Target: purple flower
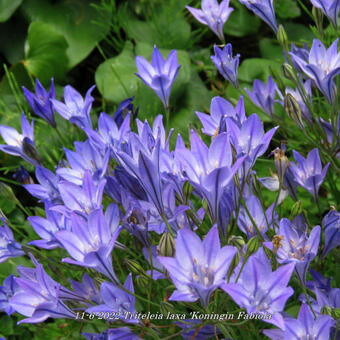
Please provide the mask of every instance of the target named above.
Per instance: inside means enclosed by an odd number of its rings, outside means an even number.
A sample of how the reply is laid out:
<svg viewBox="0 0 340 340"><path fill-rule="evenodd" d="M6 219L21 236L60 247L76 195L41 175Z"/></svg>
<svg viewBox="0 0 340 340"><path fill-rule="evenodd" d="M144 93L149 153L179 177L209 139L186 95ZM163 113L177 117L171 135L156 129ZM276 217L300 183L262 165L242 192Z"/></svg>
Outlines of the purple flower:
<svg viewBox="0 0 340 340"><path fill-rule="evenodd" d="M305 284L307 270L310 263L315 257L317 255L320 239L321 230L320 226L315 226L308 237L306 232L302 233L303 234L298 233L294 225L287 219L285 217L280 221L279 232L276 236L280 239L278 248L276 250L272 242L266 242L263 244L272 250L276 251L277 257L279 263L295 263L295 271L301 283Z"/></svg>
<svg viewBox="0 0 340 340"><path fill-rule="evenodd" d="M4 140L7 145L0 145L0 150L8 154L21 157L28 162L34 165L34 166L38 166L40 162L40 158L34 144L34 134L33 130L34 126L34 122L33 119L30 125L28 121L25 116L23 111L21 118L22 134L19 134L17 130L10 126L0 125L0 134Z"/></svg>
<svg viewBox="0 0 340 340"><path fill-rule="evenodd" d="M53 249L61 246L55 235L59 231L66 230L70 230L70 220L66 219L64 215L51 209L51 204L47 202L45 204L45 209L46 219L40 216L31 216L27 218L30 223L35 231L42 239L29 242L28 244L34 245L41 248L48 249Z"/></svg>
<svg viewBox="0 0 340 340"><path fill-rule="evenodd" d="M59 283L55 282L44 270L41 264L39 264L32 256L32 260L36 266L36 269L28 268L19 269L22 273L21 277L14 279L21 289L13 295L9 301L12 308L17 312L28 317L18 322L18 324L23 323L37 323L45 321L48 317L57 318L69 318L73 319L75 315L73 311L61 300L62 291L69 292L66 288L62 287Z"/></svg>
<svg viewBox="0 0 340 340"><path fill-rule="evenodd" d="M48 201L52 203L61 203L61 198L58 187L59 178L49 170L41 166L38 166L35 171L35 175L37 179L40 184L28 184L24 185L25 189L33 196L43 201Z"/></svg>
<svg viewBox="0 0 340 340"><path fill-rule="evenodd" d="M25 168L21 165L20 164L20 169L19 167L13 175L13 178L18 182L22 184L34 184L34 182L30 175Z"/></svg>
<svg viewBox="0 0 340 340"><path fill-rule="evenodd" d="M253 114L244 120L242 124L238 126L232 119L228 118L226 120L227 129L230 135L230 139L235 149L236 153L238 157L245 155L248 156L242 166L245 173L255 164L257 158L263 155L266 151L272 138L278 127L275 127L268 131L269 132L264 133L263 124L259 117L255 114Z"/></svg>
<svg viewBox="0 0 340 340"><path fill-rule="evenodd" d="M138 340L142 340L142 338L141 338L134 333L127 327L120 327L118 328L114 328L105 330L105 331L100 334L90 333L82 333L83 336L88 340Z"/></svg>
<svg viewBox="0 0 340 340"><path fill-rule="evenodd" d="M12 296L17 292L21 289L20 288L16 282L15 279L14 275L11 275L4 279L3 284L0 288L0 311L3 312L3 311L7 313L7 315L11 315L14 311L14 310L9 301Z"/></svg>
<svg viewBox="0 0 340 340"><path fill-rule="evenodd" d="M340 1L338 0L311 0L311 4L312 3L314 7L321 9L322 11L328 18L332 23L336 31L337 31L338 21L339 12L340 8Z"/></svg>
<svg viewBox="0 0 340 340"><path fill-rule="evenodd" d="M271 314L271 319L263 319L263 321L271 323L281 328L285 326L282 315L280 314L283 310L287 300L294 292L292 288L287 286L294 268L294 264L289 264L279 267L276 271L272 272L271 264L264 252L263 248L260 248L257 253L249 258L245 265L237 283L230 283L224 284L220 287L228 293L241 308L246 308L247 313L267 313Z"/></svg>
<svg viewBox="0 0 340 340"><path fill-rule="evenodd" d="M187 322L188 323L176 322L174 323L182 329L185 332L180 335L182 336L184 340L190 340L194 338L196 340L203 340L210 339L217 336L216 335L216 334L220 334L220 332L218 328L214 325L208 324L202 325L202 321L198 320L190 319L186 319L188 320L182 320ZM192 328L194 324L197 324L197 328L192 329ZM184 330L188 329L188 331Z"/></svg>
<svg viewBox="0 0 340 340"><path fill-rule="evenodd" d="M250 213L256 225L262 236L264 236L267 240L267 236L265 234L269 228L273 228L273 220L272 222L274 204L269 207L266 212L264 212L261 203L257 197L252 195L246 198L245 202ZM252 223L244 207L241 206L240 210L237 224L240 230L246 234L248 238L250 238L258 234ZM274 211L274 219L277 220L277 215Z"/></svg>
<svg viewBox="0 0 340 340"><path fill-rule="evenodd" d="M297 152L293 150L294 157L297 164L291 163L290 168L294 176L294 178L297 184L305 189L317 200L318 192L321 185L326 175L330 163L327 163L323 170L317 147L309 152L306 159Z"/></svg>
<svg viewBox="0 0 340 340"><path fill-rule="evenodd" d="M92 86L87 92L84 100L80 93L75 90L71 85L67 85L64 90L64 97L65 103L62 102L55 99L51 99L54 108L64 119L68 120L83 129L86 128L92 128L92 124L90 114L92 103L95 99L90 95L95 86Z"/></svg>
<svg viewBox="0 0 340 340"><path fill-rule="evenodd" d="M273 116L274 112L274 108L275 96L277 92L281 97L281 94L275 82L273 81L271 75L268 78L267 84L257 79L254 80L253 87L253 93L247 89L245 89L253 103L264 111L268 116Z"/></svg>
<svg viewBox="0 0 340 340"><path fill-rule="evenodd" d="M107 170L109 160L110 156L110 150L104 148L99 151L88 140L84 142L75 142L75 151L72 151L65 148L64 149L67 160L70 167L66 167L57 169L56 172L61 178L78 185L82 184L84 175L87 170L91 174L93 179L96 182L103 178Z"/></svg>
<svg viewBox="0 0 340 340"><path fill-rule="evenodd" d="M180 65L178 65L177 56L177 50L172 50L169 54L167 60L165 60L159 51L155 45L152 57L151 64L143 57L139 56L136 57L136 64L138 72L137 76L148 86L153 90L160 99L167 110L169 106L169 99L172 85L176 78Z"/></svg>
<svg viewBox="0 0 340 340"><path fill-rule="evenodd" d="M70 182L64 181L59 182L58 186L60 194L65 206L60 208L59 211L61 212L65 212L65 207L69 210L70 211L76 211L82 214L87 215L91 213L91 211L98 209L102 207L102 197L106 180L102 179L96 184L90 174L89 171L85 171L84 178L83 176L82 187ZM57 207L54 208L56 211Z"/></svg>
<svg viewBox="0 0 340 340"><path fill-rule="evenodd" d="M245 6L252 11L270 26L275 33L276 34L278 29L275 16L273 5L273 0L238 0Z"/></svg>
<svg viewBox="0 0 340 340"><path fill-rule="evenodd" d="M25 254L23 250L20 248L22 248L21 244L15 241L11 230L6 224L4 219L2 219L3 226L1 227L0 225L0 263L5 261L10 258L15 257L21 256Z"/></svg>
<svg viewBox="0 0 340 340"><path fill-rule="evenodd" d="M170 300L179 301L188 301L193 302L200 299L203 306L207 307L211 293L223 283L223 280L227 273L230 264L236 252L236 248L229 246L222 247L221 249L217 226L213 226L202 242L195 232L188 229L181 229L178 233L176 240L176 254L175 258L165 257L159 257L159 261L168 271L173 282L177 288L170 298Z"/></svg>
<svg viewBox="0 0 340 340"><path fill-rule="evenodd" d="M52 77L51 82L50 90L47 92L41 84L38 79L36 79L35 94L31 92L24 87L23 88L24 94L29 104L33 110L35 114L36 114L48 122L51 126L55 128L56 126L54 115L54 111L53 106L50 100L55 98L55 94L53 78Z"/></svg>
<svg viewBox="0 0 340 340"><path fill-rule="evenodd" d="M118 225L113 226L115 230L108 224L101 210L99 209L90 213L87 222L81 217L75 213L71 214L72 231L59 231L55 236L57 239L74 259L66 258L62 260L69 263L92 268L105 275L114 282L118 283L118 281L112 267L112 260L111 253L115 244L115 242L120 232Z"/></svg>
<svg viewBox="0 0 340 340"><path fill-rule="evenodd" d="M229 0L223 0L219 5L217 0L202 0L201 3L202 10L187 6L186 7L197 20L204 25L208 25L211 30L215 33L222 42L224 42L224 38L223 27L225 23L234 9L231 7L229 7Z"/></svg>
<svg viewBox="0 0 340 340"><path fill-rule="evenodd" d="M231 185L235 174L244 160L245 156L240 158L232 165L232 150L227 133L222 133L214 138L209 148L204 143L198 135L192 129L191 134L191 150L183 148L178 150L177 154L178 160L182 165L188 179L193 186L198 196L206 200L211 219L215 224L217 221L220 202L222 196L227 187Z"/></svg>
<svg viewBox="0 0 340 340"><path fill-rule="evenodd" d="M89 313L112 312L117 313L117 320L118 318L118 314L120 319L128 323L138 323L138 320L133 317L136 312L135 305L135 297L111 283L107 282L102 282L100 289L100 294L102 299L105 303L95 306L91 307L86 310ZM129 274L124 284L124 288L132 293L134 293L133 283L131 274Z"/></svg>
<svg viewBox="0 0 340 340"><path fill-rule="evenodd" d="M214 50L215 55L211 56L212 61L218 70L225 79L232 83L235 88L239 87L238 86L238 71L239 61L240 55L238 54L233 58L232 51L232 44L227 44L223 49L223 50L215 45Z"/></svg>
<svg viewBox="0 0 340 340"><path fill-rule="evenodd" d="M297 319L290 317L284 318L284 328L280 330L276 329L264 330L263 333L271 339L276 340L288 339L291 340L310 339L325 340L330 339L330 330L334 322L330 316L326 315L319 315L315 320L312 312L306 303L302 303Z"/></svg>
<svg viewBox="0 0 340 340"><path fill-rule="evenodd" d="M324 230L324 241L325 243L322 255L323 259L331 250L340 245L340 212L339 212L335 210L332 210L323 218L322 223Z"/></svg>
<svg viewBox="0 0 340 340"><path fill-rule="evenodd" d="M293 62L297 64L304 74L314 81L319 90L324 94L330 103L334 102L336 95L336 89L334 81L334 77L340 73L340 54L337 50L338 39L334 41L332 45L327 50L320 40L313 40L313 44L308 56L308 60L301 58L301 56L290 51L290 54Z"/></svg>
<svg viewBox="0 0 340 340"><path fill-rule="evenodd" d="M153 245L150 247L151 251L152 261L152 266L159 270L153 270L152 272L152 276L153 280L165 279L167 277L161 272L165 272L165 270L163 266L160 262L158 256L158 248ZM145 246L143 249L143 254L145 258L148 262L150 265L150 256L149 251ZM151 270L147 270L146 273L151 276Z"/></svg>
<svg viewBox="0 0 340 340"><path fill-rule="evenodd" d="M230 117L239 124L242 124L246 118L245 111L243 96L240 96L239 100L235 108L233 106L230 102L225 99L221 97L214 97L211 102L210 109L210 114L200 113L202 112L196 112L197 117L199 118L203 126L202 131L205 134L209 136L214 136L222 132L227 132L225 131L220 131L220 125L222 120L228 117Z"/></svg>
<svg viewBox="0 0 340 340"><path fill-rule="evenodd" d="M132 116L133 119L137 119L136 118L138 114L139 108L138 106L135 111L133 108L133 104L132 102L134 98L135 97L131 97L124 100L119 104L117 109L115 113L114 114L113 118L119 129L120 129L127 116L133 115Z"/></svg>
<svg viewBox="0 0 340 340"><path fill-rule="evenodd" d="M82 278L82 282L79 282L69 279L70 282L73 290L76 295L84 299L85 300L90 301L96 304L101 304L103 301L97 288L90 276L86 273L85 273ZM91 304L87 303L88 306L91 306Z"/></svg>

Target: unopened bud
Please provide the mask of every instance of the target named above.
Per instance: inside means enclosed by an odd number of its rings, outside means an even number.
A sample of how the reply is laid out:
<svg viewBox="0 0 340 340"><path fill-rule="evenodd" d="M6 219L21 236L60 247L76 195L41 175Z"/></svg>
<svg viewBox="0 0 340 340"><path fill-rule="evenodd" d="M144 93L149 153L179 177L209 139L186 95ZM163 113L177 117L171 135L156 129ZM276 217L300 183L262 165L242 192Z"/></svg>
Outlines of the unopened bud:
<svg viewBox="0 0 340 340"><path fill-rule="evenodd" d="M144 288L148 286L149 284L149 278L143 275L140 275L136 277L137 285L141 287L142 288Z"/></svg>
<svg viewBox="0 0 340 340"><path fill-rule="evenodd" d="M162 301L160 304L160 312L164 315L168 315L169 313L171 314L175 314L176 312L174 307L171 303Z"/></svg>
<svg viewBox="0 0 340 340"><path fill-rule="evenodd" d="M248 257L253 254L258 250L259 246L259 241L257 236L254 236L248 241L247 246L247 250L246 257Z"/></svg>
<svg viewBox="0 0 340 340"><path fill-rule="evenodd" d="M340 309L338 308L333 308L332 311L332 315L330 315L334 318L332 319L339 320L340 318Z"/></svg>
<svg viewBox="0 0 340 340"><path fill-rule="evenodd" d="M15 203L16 205L19 202L12 189L10 186L2 182L0 182L0 195L6 199Z"/></svg>
<svg viewBox="0 0 340 340"><path fill-rule="evenodd" d="M298 202L295 202L291 209L290 215L291 219L292 219L301 214L303 210L303 205L301 201L296 201Z"/></svg>
<svg viewBox="0 0 340 340"><path fill-rule="evenodd" d="M175 241L173 237L170 233L166 232L164 232L160 240L160 242L158 248L157 248L159 255L169 257L174 257L175 253L176 246Z"/></svg>
<svg viewBox="0 0 340 340"><path fill-rule="evenodd" d="M332 311L331 307L330 307L326 305L324 306L323 306L320 312L320 314L323 314L331 316L332 315Z"/></svg>
<svg viewBox="0 0 340 340"><path fill-rule="evenodd" d="M284 50L287 51L288 49L288 39L287 34L283 26L281 25L279 25L277 35L277 39L281 45Z"/></svg>
<svg viewBox="0 0 340 340"><path fill-rule="evenodd" d="M234 236L234 235L229 238L229 242L228 242L229 244L234 246L239 250L241 251L243 248L245 244L245 242L243 238L241 237L243 236Z"/></svg>
<svg viewBox="0 0 340 340"><path fill-rule="evenodd" d="M228 280L229 280L234 271L234 270L237 266L240 260L240 253L238 252L236 252L235 256L234 256L232 261L230 265L228 270L227 275Z"/></svg>
<svg viewBox="0 0 340 340"><path fill-rule="evenodd" d="M319 33L321 34L323 31L323 19L324 15L322 9L318 8L313 6L312 11L313 18Z"/></svg>
<svg viewBox="0 0 340 340"><path fill-rule="evenodd" d="M289 93L285 96L284 102L284 106L285 110L290 118L302 129L304 129L304 125L302 120L301 109L299 104L295 98Z"/></svg>
<svg viewBox="0 0 340 340"><path fill-rule="evenodd" d="M146 275L145 271L137 261L129 259L125 259L125 263L130 271L135 274L138 275Z"/></svg>
<svg viewBox="0 0 340 340"><path fill-rule="evenodd" d="M283 74L285 78L289 79L287 80L295 81L296 78L293 67L287 63L284 63L281 68Z"/></svg>
<svg viewBox="0 0 340 340"><path fill-rule="evenodd" d="M41 163L41 159L32 141L27 137L26 136L23 140L22 144L23 148L23 152L24 152L26 156L35 160L39 163Z"/></svg>

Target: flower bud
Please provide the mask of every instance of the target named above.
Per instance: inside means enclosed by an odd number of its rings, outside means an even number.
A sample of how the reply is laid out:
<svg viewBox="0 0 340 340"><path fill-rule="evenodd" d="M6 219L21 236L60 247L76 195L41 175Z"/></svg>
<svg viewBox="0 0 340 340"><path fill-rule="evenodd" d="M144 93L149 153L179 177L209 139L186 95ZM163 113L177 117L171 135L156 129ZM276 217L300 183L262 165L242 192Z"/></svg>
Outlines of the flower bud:
<svg viewBox="0 0 340 340"><path fill-rule="evenodd" d="M297 216L302 213L303 209L303 205L301 201L296 201L298 202L295 202L291 209L290 216L291 219L295 218Z"/></svg>
<svg viewBox="0 0 340 340"><path fill-rule="evenodd" d="M332 311L331 315L333 319L338 320L340 319L340 309L338 308L333 308Z"/></svg>
<svg viewBox="0 0 340 340"><path fill-rule="evenodd" d="M173 237L170 233L166 232L164 232L160 240L160 242L157 248L159 255L169 257L174 257L175 253L175 250L176 246L175 241Z"/></svg>
<svg viewBox="0 0 340 340"><path fill-rule="evenodd" d="M149 278L143 275L140 275L136 277L137 285L141 287L142 288L144 288L148 286L149 282Z"/></svg>
<svg viewBox="0 0 340 340"><path fill-rule="evenodd" d="M135 274L138 275L146 275L145 271L140 265L137 261L129 259L125 259L125 263L130 271Z"/></svg>
<svg viewBox="0 0 340 340"><path fill-rule="evenodd" d="M277 148L271 152L271 155L274 155L274 162L279 178L283 178L287 169L290 164L288 159L285 155L285 150L283 149Z"/></svg>
<svg viewBox="0 0 340 340"><path fill-rule="evenodd" d="M232 261L230 265L228 270L227 275L228 280L229 280L234 271L234 270L237 266L240 260L240 253L238 252L236 252L235 256L234 256Z"/></svg>
<svg viewBox="0 0 340 340"><path fill-rule="evenodd" d="M234 236L234 235L229 238L229 244L234 246L240 251L242 250L245 244L245 242L242 236Z"/></svg>
<svg viewBox="0 0 340 340"><path fill-rule="evenodd" d="M162 301L160 304L160 312L164 315L168 315L169 313L171 314L175 314L176 312L174 307L171 303Z"/></svg>
<svg viewBox="0 0 340 340"><path fill-rule="evenodd" d="M294 71L293 67L287 63L284 63L281 68L283 74L287 79L295 82L296 77Z"/></svg>
<svg viewBox="0 0 340 340"><path fill-rule="evenodd" d="M321 34L323 31L323 19L324 15L322 9L318 8L317 8L313 6L312 11L313 18L319 33Z"/></svg>
<svg viewBox="0 0 340 340"><path fill-rule="evenodd" d="M284 100L284 106L285 110L290 118L302 129L304 129L304 125L302 119L301 110L300 106L297 101L291 94L287 94Z"/></svg>
<svg viewBox="0 0 340 340"><path fill-rule="evenodd" d="M284 50L287 51L288 49L288 39L287 34L283 26L281 25L279 25L277 33L277 39L281 45Z"/></svg>
<svg viewBox="0 0 340 340"><path fill-rule="evenodd" d="M16 204L20 203L19 202L12 189L10 186L2 182L0 182L0 195L9 201L11 201Z"/></svg>
<svg viewBox="0 0 340 340"><path fill-rule="evenodd" d="M248 241L247 246L247 250L246 257L248 257L253 254L258 250L259 246L259 241L257 236L254 236Z"/></svg>
<svg viewBox="0 0 340 340"><path fill-rule="evenodd" d="M324 314L327 315L332 316L332 311L331 307L330 307L326 305L324 306L323 306L320 312L320 314Z"/></svg>

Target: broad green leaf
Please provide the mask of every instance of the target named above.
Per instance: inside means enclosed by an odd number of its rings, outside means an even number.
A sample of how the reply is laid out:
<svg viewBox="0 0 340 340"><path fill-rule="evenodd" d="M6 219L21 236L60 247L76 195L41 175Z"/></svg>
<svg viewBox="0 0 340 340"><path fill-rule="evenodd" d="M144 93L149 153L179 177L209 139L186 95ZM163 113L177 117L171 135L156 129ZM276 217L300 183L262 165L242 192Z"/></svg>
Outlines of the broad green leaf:
<svg viewBox="0 0 340 340"><path fill-rule="evenodd" d="M58 79L60 79L64 77L66 73L68 61L66 53L67 43L64 37L51 25L41 22L32 22L29 28L27 46L28 44L25 61L25 65L30 72L42 82L46 84L50 81L51 77Z"/></svg>
<svg viewBox="0 0 340 340"><path fill-rule="evenodd" d="M284 25L289 40L293 42L309 42L313 40L314 36L310 29L309 30L307 26L301 24L291 23L293 22L288 22Z"/></svg>
<svg viewBox="0 0 340 340"><path fill-rule="evenodd" d="M0 22L4 22L8 20L20 5L22 2L22 0L0 0Z"/></svg>
<svg viewBox="0 0 340 340"><path fill-rule="evenodd" d="M279 62L266 59L251 58L243 61L239 69L238 73L238 77L240 81L250 83L252 84L254 79L259 79L263 81L267 81L268 77L270 74L270 68L274 69L280 72L281 63Z"/></svg>
<svg viewBox="0 0 340 340"><path fill-rule="evenodd" d="M299 17L301 15L301 11L300 8L295 0L276 0L275 3L275 12L277 16L283 19L291 19Z"/></svg>
<svg viewBox="0 0 340 340"><path fill-rule="evenodd" d="M41 21L50 24L65 37L68 44L67 54L69 61L68 67L71 68L87 57L96 45L109 31L110 13L106 12L100 14L90 3L98 3L98 1L78 0L47 1L45 0L25 0L22 7L25 14L29 17L31 21ZM94 21L100 22L100 25L96 24Z"/></svg>
<svg viewBox="0 0 340 340"><path fill-rule="evenodd" d="M135 63L135 57L133 53L133 47L131 42L127 41L124 49L121 54L113 58L111 58L102 63L97 69L95 75L95 79L98 89L105 99L115 103L119 103L126 98L135 95L137 88L137 77L134 73L137 71Z"/></svg>
<svg viewBox="0 0 340 340"><path fill-rule="evenodd" d="M262 22L253 14L245 8L246 7L242 5L237 1L235 0L231 2L231 5L234 9L225 25L223 30L227 36L229 35L237 37L243 37L248 35L252 35L257 33Z"/></svg>
<svg viewBox="0 0 340 340"><path fill-rule="evenodd" d="M158 48L174 49L172 48L181 49L185 49L190 41L191 29L190 25L185 18L183 12L178 9L184 9L184 6L179 8L179 4L174 1L169 2L164 5L152 10L150 17L145 21L140 20L130 12L125 12L125 23L123 23L128 34L132 38L137 42L143 42L152 45L156 44Z"/></svg>
<svg viewBox="0 0 340 340"><path fill-rule="evenodd" d="M282 48L276 40L268 38L264 38L260 40L259 45L262 57L273 60L283 62L284 60L282 49Z"/></svg>

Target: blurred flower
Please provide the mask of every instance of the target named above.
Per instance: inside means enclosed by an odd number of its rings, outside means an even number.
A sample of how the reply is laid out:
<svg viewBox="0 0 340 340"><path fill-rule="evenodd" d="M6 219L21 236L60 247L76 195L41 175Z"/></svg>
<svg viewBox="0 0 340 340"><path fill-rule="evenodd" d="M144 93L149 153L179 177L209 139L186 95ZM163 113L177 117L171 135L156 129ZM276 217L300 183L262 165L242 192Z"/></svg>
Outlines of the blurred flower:
<svg viewBox="0 0 340 340"><path fill-rule="evenodd" d="M66 288L62 287L59 283L55 282L44 270L41 264L32 257L31 258L36 267L35 269L31 268L25 268L21 270L21 277L14 279L20 288L21 289L10 298L10 306L17 312L27 317L29 317L18 322L18 324L23 323L39 323L45 321L48 317L57 318L68 318L73 319L75 316L74 312L61 300L62 290L69 292ZM25 269L27 269L27 274L25 274Z"/></svg>
<svg viewBox="0 0 340 340"><path fill-rule="evenodd" d="M114 114L113 119L117 125L118 129L121 129L121 127L127 116L132 116L132 119L135 120L138 114L139 108L137 107L134 111L132 100L133 102L134 97L132 97L124 100L119 104L117 109L115 113ZM130 120L129 118L129 122L130 124Z"/></svg>
<svg viewBox="0 0 340 340"><path fill-rule="evenodd" d="M274 110L275 96L277 92L281 98L282 96L275 82L273 81L271 75L268 78L267 84L257 79L254 80L253 87L253 93L247 89L245 89L253 103L264 111L267 115L271 116L274 114Z"/></svg>
<svg viewBox="0 0 340 340"><path fill-rule="evenodd" d="M245 6L252 11L264 21L268 24L275 33L276 34L278 29L275 16L273 5L273 0L238 0Z"/></svg>
<svg viewBox="0 0 340 340"><path fill-rule="evenodd" d="M128 323L138 323L137 319L133 318L133 315L137 313L135 307L135 297L132 295L113 284L108 282L102 282L100 289L100 294L102 299L104 303L96 306L92 306L86 310L89 313L112 312L117 314L117 319L119 318L124 321ZM134 294L134 290L131 272L126 279L124 284L124 288Z"/></svg>
<svg viewBox="0 0 340 340"><path fill-rule="evenodd" d="M172 50L168 55L167 60L165 60L155 45L152 57L151 64L143 57L139 56L136 57L136 64L138 72L137 76L148 86L152 89L161 100L166 110L169 108L169 99L172 85L176 78L180 65L178 65L177 56L177 50Z"/></svg>
<svg viewBox="0 0 340 340"><path fill-rule="evenodd" d="M8 154L21 157L28 162L37 167L40 163L40 158L34 144L34 134L33 130L34 126L34 121L33 119L30 125L23 111L21 119L22 134L19 134L17 130L10 126L0 125L0 134L4 140L7 145L0 145L0 150Z"/></svg>
<svg viewBox="0 0 340 340"><path fill-rule="evenodd" d="M177 288L171 296L169 300L194 302L199 298L203 306L207 307L211 293L222 284L228 270L230 264L236 252L236 247L226 246L221 249L217 226L213 226L202 242L195 232L188 229L181 229L178 233L176 241L176 257L159 257L159 261L168 271L173 282Z"/></svg>
<svg viewBox="0 0 340 340"><path fill-rule="evenodd" d="M2 228L0 225L0 263L3 262L12 257L16 257L21 256L25 254L20 243L16 242L14 239L13 234L11 230L7 225L4 219L1 219L3 224Z"/></svg>
<svg viewBox="0 0 340 340"><path fill-rule="evenodd" d="M232 51L232 44L227 44L223 49L223 50L215 45L214 48L215 55L211 56L212 61L218 70L224 78L232 83L234 87L238 88L238 78L237 80L239 61L240 55L238 54L233 58Z"/></svg>
<svg viewBox="0 0 340 340"><path fill-rule="evenodd" d="M311 4L312 3L314 7L321 9L322 11L328 18L332 23L337 32L338 20L339 13L340 7L340 0L311 0Z"/></svg>
<svg viewBox="0 0 340 340"><path fill-rule="evenodd" d="M317 148L316 148L309 152L306 159L300 155L297 151L293 150L294 157L297 164L291 163L290 168L294 176L294 178L297 184L305 189L317 200L318 192L321 185L326 175L330 163L327 163L323 170L322 168L321 159L320 161L319 153Z"/></svg>
<svg viewBox="0 0 340 340"><path fill-rule="evenodd" d="M262 332L272 340L278 340L287 339L291 340L310 339L314 339L323 340L330 339L330 330L334 322L330 316L326 315L318 315L315 319L313 314L307 304L303 303L301 306L297 319L290 317L286 317L284 320L284 328L280 329L267 329Z"/></svg>
<svg viewBox="0 0 340 340"><path fill-rule="evenodd" d="M138 340L142 340L142 338L141 338L132 332L131 331L128 327L117 327L119 328L114 328L105 330L105 331L100 334L90 333L82 333L86 340Z"/></svg>
<svg viewBox="0 0 340 340"><path fill-rule="evenodd" d="M117 229L112 230L112 226L108 224L101 210L98 209L91 212L87 222L81 217L75 213L71 214L72 231L59 231L54 235L57 239L67 251L75 260L69 258L65 258L61 261L81 266L92 268L103 274L109 278L115 283L119 282L112 268L112 258L111 253L121 229L117 225L113 226Z"/></svg>
<svg viewBox="0 0 340 340"><path fill-rule="evenodd" d="M32 216L28 217L28 220L31 224L34 230L41 238L40 240L35 240L28 243L35 246L46 249L53 249L61 246L60 242L56 239L55 235L58 231L71 229L70 222L64 215L51 209L52 205L47 200L45 203L45 209L46 219L40 216Z"/></svg>
<svg viewBox="0 0 340 340"><path fill-rule="evenodd" d="M277 257L279 263L295 263L295 271L301 283L305 285L306 275L309 264L314 259L318 252L321 230L320 226L315 226L308 237L306 232L299 234L294 226L288 219L284 218L280 222L279 231L277 236L282 236L279 246L275 249L272 242L266 242L263 244L270 249L276 251Z"/></svg>
<svg viewBox="0 0 340 340"><path fill-rule="evenodd" d="M208 25L211 30L215 33L222 42L224 42L224 38L223 27L225 23L234 9L231 7L229 7L229 0L223 0L219 5L217 0L202 0L201 3L202 10L187 6L186 7L197 20L204 25Z"/></svg>
<svg viewBox="0 0 340 340"><path fill-rule="evenodd" d="M36 79L35 94L31 92L24 87L23 88L24 94L29 104L33 110L35 114L36 114L48 122L51 126L55 128L56 126L54 115L54 111L51 99L55 99L55 94L53 78L51 80L51 85L48 93L41 84L38 79Z"/></svg>
<svg viewBox="0 0 340 340"><path fill-rule="evenodd" d="M241 308L246 308L247 313L270 313L272 318L268 319L263 318L262 321L271 323L283 329L284 321L281 314L288 299L295 292L292 288L287 286L294 268L294 264L289 264L279 267L276 271L272 272L272 267L270 262L264 252L263 248L260 248L257 253L251 256L246 263L237 283L227 283L222 285L221 288L228 293Z"/></svg>
<svg viewBox="0 0 340 340"><path fill-rule="evenodd" d="M174 323L184 331L181 335L182 336L184 340L189 340L193 339L198 340L203 340L210 339L216 337L216 334L220 334L221 333L219 329L214 325L210 324L206 324L202 325L202 320L186 319L186 323L178 322ZM197 328L192 328L194 324L197 324Z"/></svg>
<svg viewBox="0 0 340 340"><path fill-rule="evenodd" d="M306 76L313 80L320 91L326 96L327 100L331 103L335 102L336 92L336 87L334 81L334 77L340 73L340 54L337 50L338 39L334 41L332 45L327 50L320 40L314 39L313 44L308 56L308 60L301 58L302 57L292 51L290 54L292 59L298 66Z"/></svg>
<svg viewBox="0 0 340 340"><path fill-rule="evenodd" d="M13 174L13 178L18 182L22 184L34 184L34 182L33 180L25 168L21 165L20 164L20 168Z"/></svg>
<svg viewBox="0 0 340 340"><path fill-rule="evenodd" d="M68 85L64 89L64 103L55 99L51 99L54 108L64 119L68 120L83 129L86 128L92 128L92 124L90 114L92 103L95 99L90 95L95 86L92 86L87 92L84 100L80 93L75 90L72 86Z"/></svg>
<svg viewBox="0 0 340 340"><path fill-rule="evenodd" d="M14 310L10 303L10 299L16 292L20 290L20 286L16 283L14 275L11 275L4 279L2 286L0 286L0 311L5 313L6 311L7 315L11 315L14 311Z"/></svg>
<svg viewBox="0 0 340 340"><path fill-rule="evenodd" d="M71 285L74 292L77 296L82 298L85 300L90 301L96 304L101 304L103 301L98 290L91 277L86 273L85 272L82 278L82 282L79 282L69 279ZM90 303L86 303L88 306L92 306Z"/></svg>
<svg viewBox="0 0 340 340"><path fill-rule="evenodd" d="M274 215L274 220L279 219L275 211L273 215L274 204L269 207L266 212L264 212L260 201L256 196L253 195L245 198L245 202L248 209L254 221L262 236L266 239L268 239L266 235L268 228L273 228L273 222L272 220ZM242 205L239 211L239 213L237 224L240 230L246 234L249 239L258 234L244 207Z"/></svg>
<svg viewBox="0 0 340 340"><path fill-rule="evenodd" d="M322 225L324 229L324 241L325 243L322 255L323 259L331 250L340 245L340 212L339 212L335 210L332 210L326 214L322 221Z"/></svg>

